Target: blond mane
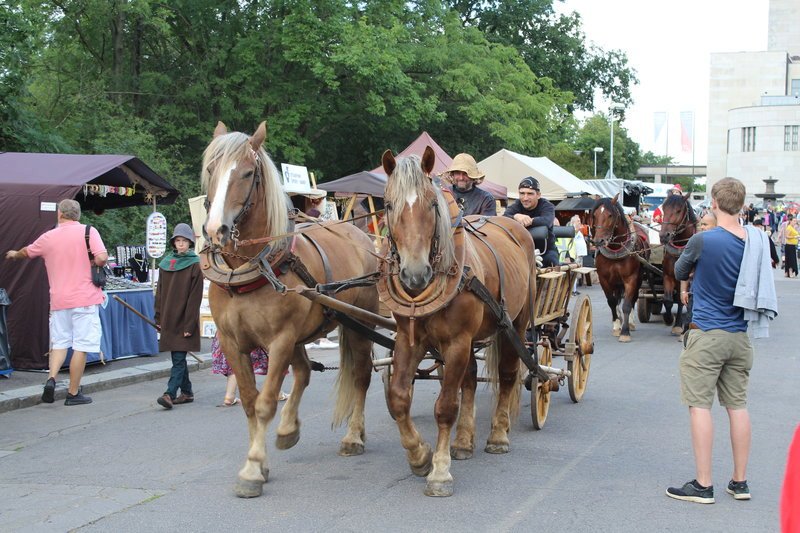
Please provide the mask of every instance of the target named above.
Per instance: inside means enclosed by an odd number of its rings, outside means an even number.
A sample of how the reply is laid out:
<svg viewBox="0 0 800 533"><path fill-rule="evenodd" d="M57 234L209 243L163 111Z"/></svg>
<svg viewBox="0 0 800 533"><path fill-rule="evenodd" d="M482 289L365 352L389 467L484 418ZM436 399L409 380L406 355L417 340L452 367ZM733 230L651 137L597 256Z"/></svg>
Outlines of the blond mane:
<svg viewBox="0 0 800 533"><path fill-rule="evenodd" d="M288 231L288 207L287 198L283 190L277 169L262 145L257 152L259 169L262 177L262 186L264 193L264 202L266 218L264 231L267 236L284 234ZM216 182L217 176L209 172L209 168L213 163L215 171L231 167L235 163L245 158L251 148L249 135L238 132L232 132L215 137L204 151L202 164L201 183L202 191L207 194L210 185Z"/></svg>
<svg viewBox="0 0 800 533"><path fill-rule="evenodd" d="M449 210L447 201L439 188L433 185L431 178L424 174L421 165L421 158L415 155L397 158L395 168L388 180L384 199L394 207L387 215L390 227L397 231L401 227L399 222L408 194L416 193L417 197L421 199L436 199L436 208L438 212L436 233L439 239L439 250L441 254L440 270L447 272L456 261Z"/></svg>

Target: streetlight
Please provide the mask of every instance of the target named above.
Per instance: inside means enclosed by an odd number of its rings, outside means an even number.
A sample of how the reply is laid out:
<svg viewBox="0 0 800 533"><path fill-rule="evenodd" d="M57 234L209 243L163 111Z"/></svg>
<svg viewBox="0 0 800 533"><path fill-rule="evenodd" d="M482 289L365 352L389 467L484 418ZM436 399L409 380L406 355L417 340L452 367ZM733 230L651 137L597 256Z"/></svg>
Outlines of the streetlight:
<svg viewBox="0 0 800 533"><path fill-rule="evenodd" d="M597 153L601 153L605 150L601 147L595 147L594 149L593 147L594 157L594 176L596 179L597 175Z"/></svg>
<svg viewBox="0 0 800 533"><path fill-rule="evenodd" d="M621 111L626 108L621 104L616 104L612 103L609 110L610 128L610 158L609 179L613 179L614 175L613 171L614 165L614 123L616 111Z"/></svg>

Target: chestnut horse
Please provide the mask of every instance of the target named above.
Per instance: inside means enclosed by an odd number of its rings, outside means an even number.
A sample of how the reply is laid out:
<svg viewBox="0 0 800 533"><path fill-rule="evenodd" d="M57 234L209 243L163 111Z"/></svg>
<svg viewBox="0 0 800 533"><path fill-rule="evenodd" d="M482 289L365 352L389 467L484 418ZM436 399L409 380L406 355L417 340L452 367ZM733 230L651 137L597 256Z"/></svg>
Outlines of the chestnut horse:
<svg viewBox="0 0 800 533"><path fill-rule="evenodd" d="M487 371L495 386L496 402L485 452L508 453L510 425L518 413L520 394L520 361L510 338L498 333L498 319L474 292L473 277L484 285L495 299L503 304L510 320L507 330L523 342L535 290L535 262L533 241L526 229L515 221L502 217L468 217L467 221L481 228L468 233L461 223L461 214L451 194L436 187L430 177L435 161L434 151L428 146L421 160L414 155L397 159L387 149L381 162L388 178L384 201L387 212L389 253L379 285L380 300L392 311L397 323L392 379L389 392L389 408L396 421L412 472L419 476L428 476L424 494L431 496L450 496L453 492L453 478L450 472L451 459L467 459L473 456L475 432L474 405L477 380L477 364L473 354L473 342L495 336L486 358ZM415 371L428 350L440 354L445 366L441 387L434 411L438 432L434 453L418 432L410 416ZM452 446L450 440L454 423L457 429Z"/></svg>
<svg viewBox="0 0 800 533"><path fill-rule="evenodd" d="M642 266L636 255L649 260L649 246L646 234L627 219L616 194L613 198L602 198L596 201L591 213L591 225L592 240L597 248L595 263L600 283L612 313L612 333L621 342L631 342L630 333L631 329L630 314L637 299L643 276ZM622 315L620 324L619 307L622 302Z"/></svg>
<svg viewBox="0 0 800 533"><path fill-rule="evenodd" d="M210 245L200 253L204 273L211 281L209 300L221 347L236 374L249 430L249 448L244 466L239 472L235 493L241 497L255 497L261 494L269 473L264 434L277 409L278 397L286 371L291 364L294 377L291 395L282 410L277 430L276 448L285 450L295 445L300 435L298 408L310 376L310 362L303 344L324 336L337 327L320 306L295 293L283 291L288 287L352 278L377 271L377 263L370 251L373 246L368 236L350 224L304 228L302 235L290 236L293 223L289 216L292 205L283 190L277 170L262 146L267 135L264 122L252 136L237 132L228 133L221 121L203 155L202 184L207 193L207 219L203 227ZM348 420L348 430L341 442L340 455L358 455L364 452L364 402L372 371L371 356L372 342L363 336L340 328L340 372L337 380L338 392L334 413L334 424ZM378 312L377 290L373 287L346 290L337 297L355 306ZM257 390L249 355L257 347L266 348L270 358L270 369L261 392ZM248 239L262 241L256 244L241 242Z"/></svg>
<svg viewBox="0 0 800 533"><path fill-rule="evenodd" d="M673 326L671 331L672 335L680 335L683 331L681 318L683 307L679 293L680 283L675 279L674 266L689 240L697 231L697 217L689 202L690 192L685 195L674 194L667 197L662 206L663 217L659 234L660 242L664 245L663 272L663 298L664 310L663 319L665 324ZM677 306L674 322L671 310L673 301L677 302Z"/></svg>

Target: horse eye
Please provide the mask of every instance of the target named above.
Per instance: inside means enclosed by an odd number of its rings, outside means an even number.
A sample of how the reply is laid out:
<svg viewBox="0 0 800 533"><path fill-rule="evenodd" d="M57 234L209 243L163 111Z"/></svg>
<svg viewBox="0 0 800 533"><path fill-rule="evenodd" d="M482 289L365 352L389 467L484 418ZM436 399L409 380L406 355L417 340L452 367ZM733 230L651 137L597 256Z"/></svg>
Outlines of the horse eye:
<svg viewBox="0 0 800 533"><path fill-rule="evenodd" d="M253 170L249 170L249 171L242 175L242 179L250 179L253 177L254 173L254 171Z"/></svg>
<svg viewBox="0 0 800 533"><path fill-rule="evenodd" d="M391 211L392 209L392 204L386 201L384 206L386 211Z"/></svg>

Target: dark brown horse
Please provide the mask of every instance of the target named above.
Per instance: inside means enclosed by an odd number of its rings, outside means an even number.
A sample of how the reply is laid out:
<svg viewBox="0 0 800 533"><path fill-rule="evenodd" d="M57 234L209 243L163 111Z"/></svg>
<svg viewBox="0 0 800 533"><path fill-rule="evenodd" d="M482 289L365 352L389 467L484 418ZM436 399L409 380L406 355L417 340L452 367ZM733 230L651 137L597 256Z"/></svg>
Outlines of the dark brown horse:
<svg viewBox="0 0 800 533"><path fill-rule="evenodd" d="M460 223L460 212L451 195L437 188L429 177L435 161L434 151L427 147L422 158L412 156L396 159L390 151L384 153L382 163L388 178L385 196L389 234L389 256L379 288L381 299L392 311L397 323L393 376L389 392L389 407L396 421L412 472L427 479L425 494L431 496L450 496L453 492L453 478L450 472L451 458L468 459L473 455L475 432L474 405L477 377L477 366L472 350L473 342L496 335L491 349L487 350L486 368L496 387L496 403L485 451L489 453L507 453L509 449L509 429L519 407L520 381L520 361L510 339L498 333L498 322L487 306L470 288L472 276L483 283L494 299L503 303L512 322L508 329L521 340L530 321L530 307L535 289L535 262L533 241L525 227L508 218L491 216L475 233L467 232ZM419 363L428 351L437 351L444 361L444 373L434 411L438 429L435 450L421 437L411 419L412 381ZM451 445L451 430L457 424L455 439ZM481 217L467 217L477 225Z"/></svg>
<svg viewBox="0 0 800 533"><path fill-rule="evenodd" d="M680 335L683 330L681 319L683 308L679 293L680 283L675 279L674 267L688 241L697 232L697 217L689 202L690 192L685 195L674 194L667 197L662 206L663 217L659 234L660 241L664 247L663 270L663 302L664 308L663 319L666 324L673 326L671 331L673 335ZM676 313L673 322L672 307L673 301L677 304Z"/></svg>
<svg viewBox="0 0 800 533"><path fill-rule="evenodd" d="M612 313L612 334L619 337L619 342L631 342L630 333L631 329L630 314L637 299L643 276L642 266L636 255L649 260L649 249L647 235L627 219L618 200L618 194L612 198L602 198L596 201L592 209L590 220L592 239L597 248L595 264L600 282ZM622 302L622 318L620 324L619 307Z"/></svg>
<svg viewBox="0 0 800 533"><path fill-rule="evenodd" d="M283 236L293 228L288 213L292 206L284 192L276 169L263 147L266 135L265 123L261 124L253 136L231 132L220 121L204 154L202 172L203 186L207 193L207 219L204 226L210 246L200 253L204 273L212 282L209 292L209 302L216 325L221 346L236 374L249 430L249 448L245 464L239 472L236 494L241 497L259 497L269 472L264 433L277 411L278 397L286 370L291 365L294 377L291 395L282 410L277 430L276 448L287 449L295 445L300 435L299 404L310 377L310 364L304 344L321 337L336 327L321 306L284 289L365 275L377 269L370 239L351 224L305 228L301 236ZM348 422L348 430L341 442L340 455L356 455L364 452L364 405L371 374L371 340L340 328L340 369L334 423ZM344 291L337 298L361 308L377 312L378 304L375 286ZM269 371L261 392L257 390L249 355L256 347L264 347L270 355ZM246 239L266 241L268 245L244 243Z"/></svg>

